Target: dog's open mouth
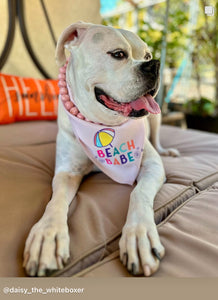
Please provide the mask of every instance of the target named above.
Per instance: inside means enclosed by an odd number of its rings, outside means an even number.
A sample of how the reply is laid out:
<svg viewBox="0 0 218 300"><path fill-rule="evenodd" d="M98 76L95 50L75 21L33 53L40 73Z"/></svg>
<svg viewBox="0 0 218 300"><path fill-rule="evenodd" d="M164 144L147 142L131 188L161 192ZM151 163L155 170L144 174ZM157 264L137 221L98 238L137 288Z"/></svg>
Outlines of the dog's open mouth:
<svg viewBox="0 0 218 300"><path fill-rule="evenodd" d="M160 113L160 108L156 101L154 100L153 96L156 90L152 90L137 99L127 103L122 103L117 101L111 97L107 95L104 91L96 87L95 88L95 94L97 101L109 109L112 110L116 111L122 114L127 117L141 117L146 115L149 113L153 114L157 114Z"/></svg>

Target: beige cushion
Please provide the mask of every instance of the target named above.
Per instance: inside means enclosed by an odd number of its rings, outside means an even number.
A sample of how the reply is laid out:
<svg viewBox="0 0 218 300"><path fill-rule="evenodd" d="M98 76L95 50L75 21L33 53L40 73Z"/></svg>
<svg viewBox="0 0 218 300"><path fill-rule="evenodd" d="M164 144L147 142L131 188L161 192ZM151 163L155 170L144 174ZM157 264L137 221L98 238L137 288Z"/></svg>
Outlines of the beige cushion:
<svg viewBox="0 0 218 300"><path fill-rule="evenodd" d="M181 154L181 157L172 159L171 157L163 157L165 168L167 175L167 182L180 183L186 185L191 185L196 182L200 181L204 178L207 178L207 186L218 180L218 169L217 165L218 145L218 138L217 134L205 133L199 131L189 130L178 130L178 128L174 127L163 126L161 133L161 141L163 146L170 147L174 147L180 150Z"/></svg>
<svg viewBox="0 0 218 300"><path fill-rule="evenodd" d="M42 215L52 193L51 186L55 162L55 139L57 131L56 122L43 122L39 121L13 124L0 127L0 197L1 213L0 226L1 230L0 235L1 244L0 251L0 276L26 276L22 267L22 257L25 240L31 228ZM100 261L118 249L118 243L121 231L125 221L129 200L129 196L133 187L116 183L100 172L88 176L84 179L77 195L70 206L69 217L71 261L64 270L55 274L57 276L70 276ZM181 158L163 157L167 175L167 182L156 196L154 205L156 222L160 223L174 210L180 205L195 195L200 188L208 187L217 180L218 168L218 140L217 135L205 134L193 131L184 131L180 129L171 127L165 127L161 128L162 136L162 143L166 146L176 146L181 152Z"/></svg>
<svg viewBox="0 0 218 300"><path fill-rule="evenodd" d="M172 214L164 221L158 225L158 229L162 243L166 246L166 254L161 263L159 270L152 277L218 277L217 258L218 236L218 189L218 182L207 190L203 191L196 195L172 212ZM131 276L119 261L119 251L116 251L102 261L97 263L81 272L76 275L78 277L129 277Z"/></svg>

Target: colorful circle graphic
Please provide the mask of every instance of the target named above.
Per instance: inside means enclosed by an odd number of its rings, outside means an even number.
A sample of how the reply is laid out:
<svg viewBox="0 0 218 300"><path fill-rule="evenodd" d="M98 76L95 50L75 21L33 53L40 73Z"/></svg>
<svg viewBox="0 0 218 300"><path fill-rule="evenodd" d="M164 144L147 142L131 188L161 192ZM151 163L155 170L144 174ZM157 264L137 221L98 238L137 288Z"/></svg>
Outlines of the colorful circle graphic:
<svg viewBox="0 0 218 300"><path fill-rule="evenodd" d="M109 128L104 128L96 133L94 137L94 145L98 147L104 147L110 145L113 140L115 136L115 131L113 129Z"/></svg>

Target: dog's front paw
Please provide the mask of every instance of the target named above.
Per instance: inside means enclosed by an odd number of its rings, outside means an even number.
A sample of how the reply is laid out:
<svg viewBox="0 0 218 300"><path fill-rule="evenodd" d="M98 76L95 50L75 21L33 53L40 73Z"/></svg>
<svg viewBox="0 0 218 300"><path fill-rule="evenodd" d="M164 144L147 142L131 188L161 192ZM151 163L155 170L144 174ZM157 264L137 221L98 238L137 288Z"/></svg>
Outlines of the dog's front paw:
<svg viewBox="0 0 218 300"><path fill-rule="evenodd" d="M45 276L52 271L63 268L64 264L66 264L70 256L69 251L69 236L67 223L63 222L55 222L53 218L43 217L40 221L33 226L26 241L24 253L24 261L23 266L26 270L26 273L30 276Z"/></svg>
<svg viewBox="0 0 218 300"><path fill-rule="evenodd" d="M160 261L163 257L165 253L165 250L162 244L161 244L155 223L153 221L137 224L126 224L123 229L121 238L119 243L120 249L120 259L123 264L128 270L132 275L139 275L143 274L147 277L151 275L156 272L159 267Z"/></svg>

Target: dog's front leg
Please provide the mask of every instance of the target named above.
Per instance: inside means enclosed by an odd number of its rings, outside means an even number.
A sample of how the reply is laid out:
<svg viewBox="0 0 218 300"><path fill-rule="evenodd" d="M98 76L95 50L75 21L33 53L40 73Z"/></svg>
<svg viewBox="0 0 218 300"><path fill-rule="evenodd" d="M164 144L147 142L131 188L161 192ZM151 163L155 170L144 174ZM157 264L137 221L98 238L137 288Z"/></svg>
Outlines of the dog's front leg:
<svg viewBox="0 0 218 300"><path fill-rule="evenodd" d="M56 153L56 164L55 175L52 184L53 191L51 200L48 204L44 213L40 220L33 226L26 241L24 253L24 266L28 275L33 276L44 276L50 271L62 268L69 258L69 237L67 221L68 208L78 189L81 181L84 175L90 172L92 164L84 152L81 146L73 135L69 123L68 117L63 115L59 122L59 129L57 138ZM61 123L64 119L63 124Z"/></svg>
<svg viewBox="0 0 218 300"><path fill-rule="evenodd" d="M61 172L56 174L53 180L53 194L52 198L48 204L42 218L32 227L25 245L24 258L24 266L28 275L33 276L37 275L40 276L45 276L48 271L50 271L63 268L69 258L69 238L67 222L68 207L76 193L82 178L80 175L73 175L68 172Z"/></svg>
<svg viewBox="0 0 218 300"><path fill-rule="evenodd" d="M122 235L120 241L120 259L130 272L134 275L144 273L145 276L149 276L155 272L158 268L160 259L164 256L165 251L163 246L160 241L156 226L154 219L153 201L156 194L164 182L165 178L164 170L160 156L158 154L148 140L146 143L141 169L137 179L137 185L131 194L129 208L125 225L122 231Z"/></svg>

